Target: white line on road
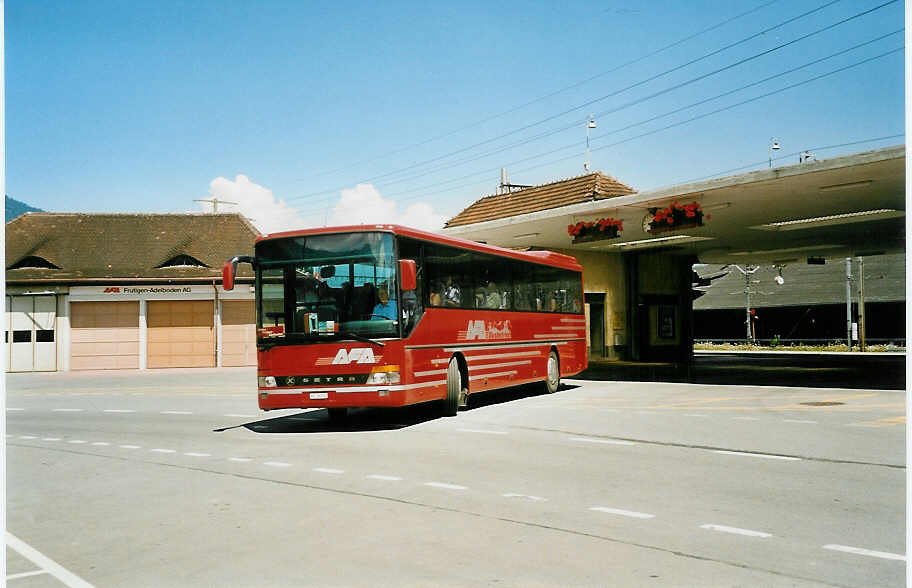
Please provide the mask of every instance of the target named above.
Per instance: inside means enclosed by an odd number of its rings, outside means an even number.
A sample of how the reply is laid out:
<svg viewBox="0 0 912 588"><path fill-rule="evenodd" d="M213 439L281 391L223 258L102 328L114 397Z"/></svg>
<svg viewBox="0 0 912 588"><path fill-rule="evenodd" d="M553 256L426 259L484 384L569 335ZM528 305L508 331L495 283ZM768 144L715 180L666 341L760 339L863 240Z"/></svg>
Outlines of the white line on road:
<svg viewBox="0 0 912 588"><path fill-rule="evenodd" d="M719 454L752 457L770 459L774 459L792 461L800 461L802 458L769 454L765 454L733 451L715 450L713 451Z"/></svg>
<svg viewBox="0 0 912 588"><path fill-rule="evenodd" d="M108 446L111 444L107 442L94 442L90 444L94 446Z"/></svg>
<svg viewBox="0 0 912 588"><path fill-rule="evenodd" d="M106 409L102 411L105 413L134 413L137 411L130 409Z"/></svg>
<svg viewBox="0 0 912 588"><path fill-rule="evenodd" d="M36 550L8 532L7 531L6 536L7 546L49 573L70 588L93 588L91 584L61 566L43 554Z"/></svg>
<svg viewBox="0 0 912 588"><path fill-rule="evenodd" d="M225 414L221 416L232 418L256 418L256 416L255 415L243 414Z"/></svg>
<svg viewBox="0 0 912 588"><path fill-rule="evenodd" d="M235 457L231 457L227 460L234 462L249 462L253 460L251 458Z"/></svg>
<svg viewBox="0 0 912 588"><path fill-rule="evenodd" d="M168 415L191 415L194 413L190 411L163 411L159 414Z"/></svg>
<svg viewBox="0 0 912 588"><path fill-rule="evenodd" d="M292 464L284 462L270 461L264 462L264 466L265 465L273 467L290 467Z"/></svg>
<svg viewBox="0 0 912 588"><path fill-rule="evenodd" d="M473 433L487 434L496 435L507 435L507 432L499 431L488 430L472 429L463 429L461 428L456 430L460 432Z"/></svg>
<svg viewBox="0 0 912 588"><path fill-rule="evenodd" d="M132 450L133 449L137 449L141 448L141 446L135 445L119 445L119 447L124 449L128 449Z"/></svg>
<svg viewBox="0 0 912 588"><path fill-rule="evenodd" d="M25 411L25 409L23 408L15 408L7 407L6 411Z"/></svg>
<svg viewBox="0 0 912 588"><path fill-rule="evenodd" d="M56 408L51 411L54 412L82 412L86 409L78 408Z"/></svg>
<svg viewBox="0 0 912 588"><path fill-rule="evenodd" d="M19 439L26 440L33 440L37 438L36 436L27 435L26 435L19 436Z"/></svg>
<svg viewBox="0 0 912 588"><path fill-rule="evenodd" d="M634 518L647 519L655 518L656 515L652 514L605 507L597 506L595 507L591 507L590 510Z"/></svg>
<svg viewBox="0 0 912 588"><path fill-rule="evenodd" d="M211 457L211 454L207 453L189 452L185 452L184 454L185 456L196 457Z"/></svg>
<svg viewBox="0 0 912 588"><path fill-rule="evenodd" d="M505 498L522 498L527 499L533 501L547 501L547 499L543 497L522 494L516 493L508 493L501 495Z"/></svg>
<svg viewBox="0 0 912 588"><path fill-rule="evenodd" d="M702 418L708 418L709 416L710 415L702 414L684 414L683 416L687 417Z"/></svg>
<svg viewBox="0 0 912 588"><path fill-rule="evenodd" d="M396 476L385 475L377 474L366 475L366 478L371 479L381 480L388 481L401 481L403 478Z"/></svg>
<svg viewBox="0 0 912 588"><path fill-rule="evenodd" d="M62 440L60 439L62 438L49 437L45 437L47 438L42 438L42 441L47 441L54 442Z"/></svg>
<svg viewBox="0 0 912 588"><path fill-rule="evenodd" d="M900 561L906 561L906 556L887 552L876 551L854 547L835 544L830 544L822 546L824 549L867 556Z"/></svg>
<svg viewBox="0 0 912 588"><path fill-rule="evenodd" d="M149 451L152 452L169 454L174 453L176 453L176 450L170 449L158 448L154 448Z"/></svg>
<svg viewBox="0 0 912 588"><path fill-rule="evenodd" d="M426 486L437 488L455 490L466 490L467 487L459 485L437 482L427 482L423 484Z"/></svg>
<svg viewBox="0 0 912 588"><path fill-rule="evenodd" d="M785 419L782 421L787 423L806 424L818 424L818 421L810 420L789 419Z"/></svg>
<svg viewBox="0 0 912 588"><path fill-rule="evenodd" d="M331 468L325 468L319 467L317 468L313 468L313 471L330 474L343 474L344 470L337 469Z"/></svg>
<svg viewBox="0 0 912 588"><path fill-rule="evenodd" d="M75 439L76 440L72 440L68 441L68 443L73 444L84 444L88 441Z"/></svg>
<svg viewBox="0 0 912 588"><path fill-rule="evenodd" d="M14 574L6 576L6 581L41 575L50 573L46 570L36 570L34 571L26 572Z"/></svg>
<svg viewBox="0 0 912 588"><path fill-rule="evenodd" d="M569 441L592 443L605 444L620 445L629 446L637 444L629 441L607 439L585 438L579 437L572 437Z"/></svg>
<svg viewBox="0 0 912 588"><path fill-rule="evenodd" d="M710 524L705 524L700 526L700 528L710 530L753 537L764 538L768 538L772 536L771 534L763 532L720 525Z"/></svg>

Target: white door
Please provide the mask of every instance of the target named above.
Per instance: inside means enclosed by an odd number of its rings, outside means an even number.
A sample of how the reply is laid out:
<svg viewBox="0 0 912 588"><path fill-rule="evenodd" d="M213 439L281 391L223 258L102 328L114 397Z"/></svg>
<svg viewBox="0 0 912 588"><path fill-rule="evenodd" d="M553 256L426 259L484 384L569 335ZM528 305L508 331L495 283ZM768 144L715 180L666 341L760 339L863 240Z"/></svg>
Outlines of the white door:
<svg viewBox="0 0 912 588"><path fill-rule="evenodd" d="M10 358L9 371L17 372L40 371L56 371L56 335L55 331L56 307L56 296L12 296L10 302Z"/></svg>

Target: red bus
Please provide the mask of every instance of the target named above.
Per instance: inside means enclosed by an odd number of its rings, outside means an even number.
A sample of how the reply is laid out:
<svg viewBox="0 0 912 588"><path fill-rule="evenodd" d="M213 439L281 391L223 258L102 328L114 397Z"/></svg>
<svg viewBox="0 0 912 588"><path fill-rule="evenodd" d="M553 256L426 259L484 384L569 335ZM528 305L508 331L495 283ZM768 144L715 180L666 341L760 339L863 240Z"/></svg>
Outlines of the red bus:
<svg viewBox="0 0 912 588"><path fill-rule="evenodd" d="M236 257L224 264L223 287L231 291L238 262L252 263L255 273L259 407L264 410L317 407L329 409L331 419L344 417L348 408L401 406L437 400L444 415L455 415L471 393L541 381L547 393L557 391L561 377L575 375L587 367L586 322L583 309L582 268L573 257L546 251L521 252L394 225L360 225L276 233L257 239L254 257Z"/></svg>

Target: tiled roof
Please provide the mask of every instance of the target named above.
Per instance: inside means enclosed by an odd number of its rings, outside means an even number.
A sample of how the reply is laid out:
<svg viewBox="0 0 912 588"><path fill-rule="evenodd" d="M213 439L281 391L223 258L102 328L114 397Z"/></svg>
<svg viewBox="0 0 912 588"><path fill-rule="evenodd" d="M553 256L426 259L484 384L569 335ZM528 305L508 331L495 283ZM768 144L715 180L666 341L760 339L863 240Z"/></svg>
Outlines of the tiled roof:
<svg viewBox="0 0 912 588"><path fill-rule="evenodd" d="M478 200L446 223L447 227L472 224L585 202L605 199L636 193L632 188L601 172L598 172L539 186L531 187L510 193L488 196Z"/></svg>
<svg viewBox="0 0 912 588"><path fill-rule="evenodd" d="M94 279L144 279L164 281L220 278L223 262L236 255L252 255L258 230L239 214L104 214L57 213L28 213L6 224L6 269L30 255L45 259L61 269L40 269L28 267L6 271L7 282L31 283L53 281L77 282ZM175 267L158 267L180 255L191 256L209 267L182 265ZM252 276L249 265L239 265L239 276Z"/></svg>

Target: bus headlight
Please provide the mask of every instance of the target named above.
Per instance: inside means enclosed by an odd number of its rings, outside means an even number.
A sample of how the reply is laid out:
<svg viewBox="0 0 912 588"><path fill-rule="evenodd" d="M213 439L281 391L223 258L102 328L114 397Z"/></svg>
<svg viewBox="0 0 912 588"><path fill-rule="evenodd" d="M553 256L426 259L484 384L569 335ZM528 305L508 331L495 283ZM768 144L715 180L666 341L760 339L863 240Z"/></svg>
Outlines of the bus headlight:
<svg viewBox="0 0 912 588"><path fill-rule="evenodd" d="M387 366L381 366L374 368L370 374L366 383L369 385L383 385L396 384L400 383L400 374L398 365L389 365Z"/></svg>
<svg viewBox="0 0 912 588"><path fill-rule="evenodd" d="M258 383L260 388L269 387L276 387L277 385L276 380L274 376L258 376Z"/></svg>

